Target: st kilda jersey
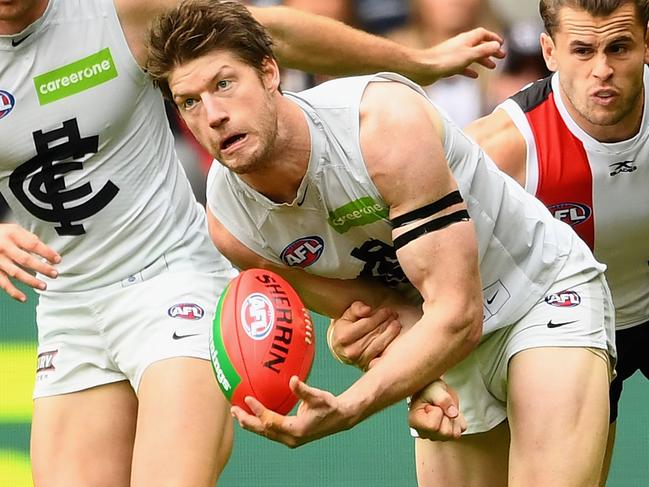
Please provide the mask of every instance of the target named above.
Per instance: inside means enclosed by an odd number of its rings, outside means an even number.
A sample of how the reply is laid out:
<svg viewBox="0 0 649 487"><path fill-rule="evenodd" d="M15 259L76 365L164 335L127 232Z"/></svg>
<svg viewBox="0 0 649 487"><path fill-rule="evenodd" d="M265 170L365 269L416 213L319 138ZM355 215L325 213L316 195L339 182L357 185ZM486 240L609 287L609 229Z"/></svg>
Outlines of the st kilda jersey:
<svg viewBox="0 0 649 487"><path fill-rule="evenodd" d="M162 98L131 55L111 0L50 0L45 14L19 34L0 37L0 191L7 200L18 222L61 254L58 278L47 282L48 290L61 291L90 289L117 282L142 269L164 254L178 256L180 268L210 270L223 264L206 234L204 211L199 208L175 154L173 140L164 112Z"/></svg>
<svg viewBox="0 0 649 487"><path fill-rule="evenodd" d="M560 92L558 75L554 75L529 86L499 106L509 114L528 143L526 190L539 198L557 218L569 224L590 247L598 260L607 264L606 275L615 305L617 329L626 328L648 321L649 316L649 113L645 98L643 118L640 130L632 139L614 143L601 143L583 131L568 114ZM645 97L649 83L649 70L645 67L644 79Z"/></svg>
<svg viewBox="0 0 649 487"><path fill-rule="evenodd" d="M260 256L281 265L301 267L307 272L326 277L348 279L359 277L374 278L386 285L411 287L397 260L393 244L387 206L368 174L360 148L359 135L359 108L363 92L369 82L401 82L425 96L420 88L399 75L383 73L379 75L337 79L300 93L286 95L302 109L309 125L311 140L311 153L307 171L294 201L288 204L277 204L252 189L220 164L214 163L208 177L207 196L208 206L215 216L238 240ZM565 224L555 220L543 205L497 169L494 163L448 119L444 118L446 156L478 235L481 278L484 291L484 333L489 332L514 322L525 314L545 293L565 264L570 252L585 273L595 275L604 271L586 247Z"/></svg>

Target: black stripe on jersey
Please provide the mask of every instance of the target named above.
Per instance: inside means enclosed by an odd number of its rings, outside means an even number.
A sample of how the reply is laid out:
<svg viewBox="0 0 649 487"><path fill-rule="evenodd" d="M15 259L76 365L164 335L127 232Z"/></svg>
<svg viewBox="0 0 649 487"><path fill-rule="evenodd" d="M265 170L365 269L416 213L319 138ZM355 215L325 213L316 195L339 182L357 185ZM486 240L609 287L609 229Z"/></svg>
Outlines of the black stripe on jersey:
<svg viewBox="0 0 649 487"><path fill-rule="evenodd" d="M531 85L512 96L511 99L519 105L524 112L529 112L538 106L546 100L552 91L551 84L551 75L535 82Z"/></svg>

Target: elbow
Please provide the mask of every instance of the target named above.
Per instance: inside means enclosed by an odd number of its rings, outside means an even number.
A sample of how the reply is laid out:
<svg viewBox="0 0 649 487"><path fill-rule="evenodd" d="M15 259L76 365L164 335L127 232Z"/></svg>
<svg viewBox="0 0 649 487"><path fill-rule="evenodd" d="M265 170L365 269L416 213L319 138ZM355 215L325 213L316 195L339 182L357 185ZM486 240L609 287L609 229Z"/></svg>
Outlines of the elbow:
<svg viewBox="0 0 649 487"><path fill-rule="evenodd" d="M452 324L448 333L452 336L451 342L455 344L459 361L467 356L477 347L481 340L483 331L483 310L481 302L471 302L464 304L460 310L455 314L456 319L452 320Z"/></svg>

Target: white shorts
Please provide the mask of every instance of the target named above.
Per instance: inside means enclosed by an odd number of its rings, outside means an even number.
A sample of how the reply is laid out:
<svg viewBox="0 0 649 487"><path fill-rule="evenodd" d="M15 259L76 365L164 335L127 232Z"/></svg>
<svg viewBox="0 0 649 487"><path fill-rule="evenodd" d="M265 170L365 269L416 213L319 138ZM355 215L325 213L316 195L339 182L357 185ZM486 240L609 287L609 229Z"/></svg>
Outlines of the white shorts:
<svg viewBox="0 0 649 487"><path fill-rule="evenodd" d="M118 283L102 288L81 292L50 292L41 295L37 309L38 337L38 363L34 392L34 398L68 393L127 379L136 392L146 367L155 362L172 357L192 357L209 360L209 335L217 300L225 286L237 274L232 268L216 273L174 272L163 257L146 269Z"/></svg>
<svg viewBox="0 0 649 487"><path fill-rule="evenodd" d="M497 330L483 337L481 343L467 358L444 374L443 379L458 392L461 402L460 407L468 423L467 434L489 431L507 418L508 365L511 358L520 351L541 347L583 347L602 351L610 357L611 369L615 364L614 327L614 311L608 287L602 274L585 281L582 275L569 274L565 270L546 294L524 317L514 324ZM417 436L412 428L413 436Z"/></svg>

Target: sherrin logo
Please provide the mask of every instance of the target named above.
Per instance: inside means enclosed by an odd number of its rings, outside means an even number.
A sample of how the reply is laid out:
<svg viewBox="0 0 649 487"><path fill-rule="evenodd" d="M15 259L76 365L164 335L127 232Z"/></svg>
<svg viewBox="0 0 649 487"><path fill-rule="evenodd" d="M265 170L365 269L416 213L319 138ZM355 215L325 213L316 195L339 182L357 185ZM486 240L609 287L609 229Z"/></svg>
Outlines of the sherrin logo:
<svg viewBox="0 0 649 487"><path fill-rule="evenodd" d="M254 340L263 340L270 334L275 320L274 312L274 308L269 298L263 294L259 293L252 293L243 301L240 311L240 320L246 334Z"/></svg>
<svg viewBox="0 0 649 487"><path fill-rule="evenodd" d="M565 202L557 204L548 207L555 218L568 224L574 227L575 226L582 223L590 218L592 212L590 208L584 204L569 202Z"/></svg>
<svg viewBox="0 0 649 487"><path fill-rule="evenodd" d="M15 100L14 96L10 93L4 90L0 90L0 119L6 117L13 109L15 105Z"/></svg>
<svg viewBox="0 0 649 487"><path fill-rule="evenodd" d="M550 305L557 307L573 307L578 306L581 302L581 298L579 294L574 291L566 290L561 292L557 293L550 294L545 297L545 302Z"/></svg>
<svg viewBox="0 0 649 487"><path fill-rule="evenodd" d="M282 252L280 256L283 262L290 266L296 266L304 268L313 264L319 259L323 252L324 248L324 240L318 236L308 236L296 240L289 244Z"/></svg>
<svg viewBox="0 0 649 487"><path fill-rule="evenodd" d="M196 304L192 303L178 303L180 304L175 304L168 309L168 315L173 318L179 318L189 320L200 320L204 315L204 311L202 307Z"/></svg>

